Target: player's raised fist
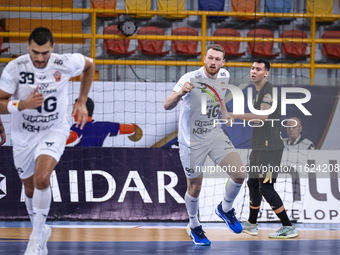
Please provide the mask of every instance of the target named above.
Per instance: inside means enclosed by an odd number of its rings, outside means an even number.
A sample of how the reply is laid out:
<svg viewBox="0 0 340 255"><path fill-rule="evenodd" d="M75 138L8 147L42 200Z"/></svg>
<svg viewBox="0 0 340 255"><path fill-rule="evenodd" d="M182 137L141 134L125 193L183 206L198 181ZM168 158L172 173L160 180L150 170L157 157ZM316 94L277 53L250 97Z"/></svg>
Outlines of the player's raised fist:
<svg viewBox="0 0 340 255"><path fill-rule="evenodd" d="M195 87L192 83L188 82L185 82L181 90L181 94L182 96L190 92L191 92L192 88L196 88Z"/></svg>
<svg viewBox="0 0 340 255"><path fill-rule="evenodd" d="M37 86L28 97L26 100L20 101L19 106L20 109L18 110L29 109L34 109L42 105L42 104L44 100L43 94L41 92L37 94L39 87Z"/></svg>

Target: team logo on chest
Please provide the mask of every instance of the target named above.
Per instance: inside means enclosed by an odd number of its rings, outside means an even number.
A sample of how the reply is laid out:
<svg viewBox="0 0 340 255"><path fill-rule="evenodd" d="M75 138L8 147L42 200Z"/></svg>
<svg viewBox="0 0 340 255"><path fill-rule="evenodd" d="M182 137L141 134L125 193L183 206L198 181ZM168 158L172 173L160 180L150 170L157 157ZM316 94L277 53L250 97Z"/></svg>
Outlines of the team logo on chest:
<svg viewBox="0 0 340 255"><path fill-rule="evenodd" d="M58 82L61 80L61 73L58 71L56 71L56 73L55 71L53 75L57 83Z"/></svg>

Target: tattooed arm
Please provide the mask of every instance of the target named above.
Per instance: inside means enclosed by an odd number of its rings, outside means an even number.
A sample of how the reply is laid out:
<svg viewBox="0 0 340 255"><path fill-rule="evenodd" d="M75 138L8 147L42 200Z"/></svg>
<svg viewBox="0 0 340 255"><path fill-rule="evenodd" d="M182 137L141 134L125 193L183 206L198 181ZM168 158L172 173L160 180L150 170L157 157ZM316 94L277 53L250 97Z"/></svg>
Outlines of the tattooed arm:
<svg viewBox="0 0 340 255"><path fill-rule="evenodd" d="M0 117L0 136L1 140L0 142L0 146L4 144L6 141L6 134L4 126Z"/></svg>

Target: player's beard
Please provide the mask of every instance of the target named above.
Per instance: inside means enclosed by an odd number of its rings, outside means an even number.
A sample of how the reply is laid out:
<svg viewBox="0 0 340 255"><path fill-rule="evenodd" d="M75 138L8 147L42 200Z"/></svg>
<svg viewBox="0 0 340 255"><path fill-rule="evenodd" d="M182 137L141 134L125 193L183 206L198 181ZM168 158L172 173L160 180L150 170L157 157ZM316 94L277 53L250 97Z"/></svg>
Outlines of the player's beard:
<svg viewBox="0 0 340 255"><path fill-rule="evenodd" d="M215 64L214 69L215 67L214 71L211 71L209 66L206 65L205 68L208 74L212 76L213 76L219 72L219 70L216 66Z"/></svg>

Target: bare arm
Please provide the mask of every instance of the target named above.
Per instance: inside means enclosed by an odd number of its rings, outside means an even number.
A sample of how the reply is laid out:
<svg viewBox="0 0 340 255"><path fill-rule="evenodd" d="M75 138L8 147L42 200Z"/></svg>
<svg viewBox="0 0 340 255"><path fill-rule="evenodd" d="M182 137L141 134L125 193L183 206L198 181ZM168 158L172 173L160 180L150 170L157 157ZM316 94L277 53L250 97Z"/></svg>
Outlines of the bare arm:
<svg viewBox="0 0 340 255"><path fill-rule="evenodd" d="M268 119L269 115L258 115L251 113L245 113L242 115L234 115L233 113L229 113L229 115L235 119L239 119L248 121L251 120L259 120L266 121ZM260 109L261 110L267 110L271 108L271 105L264 103L262 103Z"/></svg>
<svg viewBox="0 0 340 255"><path fill-rule="evenodd" d="M1 140L0 142L0 146L4 144L6 141L6 134L3 123L2 122L1 117L0 120L0 136Z"/></svg>
<svg viewBox="0 0 340 255"><path fill-rule="evenodd" d="M171 110L177 106L182 97L183 96L191 91L192 88L196 88L195 87L192 83L188 82L185 82L180 92L172 91L172 93L166 99L164 103L164 109L167 110Z"/></svg>
<svg viewBox="0 0 340 255"><path fill-rule="evenodd" d="M79 96L76 104L74 104L72 114L73 117L77 112L78 114L78 120L76 124L76 128L77 127L81 124L80 129L84 129L83 128L87 121L88 116L88 112L86 106L87 96L93 80L95 69L95 64L93 59L88 57L84 56L85 60L85 66L82 74L81 75L81 86Z"/></svg>

